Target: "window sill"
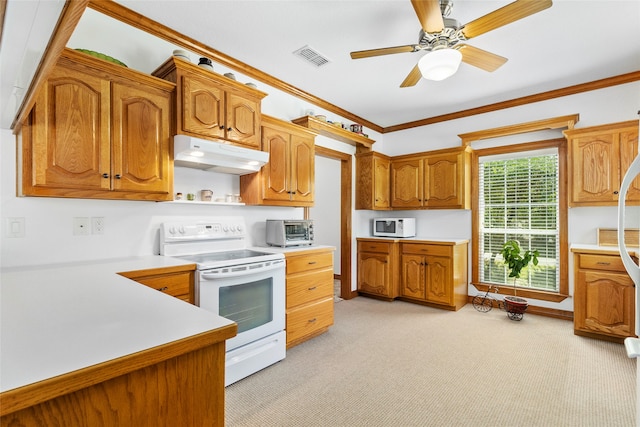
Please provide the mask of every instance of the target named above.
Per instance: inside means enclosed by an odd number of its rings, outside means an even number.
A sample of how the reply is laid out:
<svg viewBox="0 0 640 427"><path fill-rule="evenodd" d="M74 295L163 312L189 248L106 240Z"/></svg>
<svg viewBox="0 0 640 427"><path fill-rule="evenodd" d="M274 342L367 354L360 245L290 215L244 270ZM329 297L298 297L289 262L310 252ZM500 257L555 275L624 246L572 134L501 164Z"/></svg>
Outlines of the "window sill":
<svg viewBox="0 0 640 427"><path fill-rule="evenodd" d="M545 291L517 288L517 296L534 299L553 302L560 302L570 297L571 296L558 293ZM481 292L485 292L491 287L499 287L499 294L504 295L514 295L514 291L513 286L505 285L500 285L480 283L481 284L472 284Z"/></svg>

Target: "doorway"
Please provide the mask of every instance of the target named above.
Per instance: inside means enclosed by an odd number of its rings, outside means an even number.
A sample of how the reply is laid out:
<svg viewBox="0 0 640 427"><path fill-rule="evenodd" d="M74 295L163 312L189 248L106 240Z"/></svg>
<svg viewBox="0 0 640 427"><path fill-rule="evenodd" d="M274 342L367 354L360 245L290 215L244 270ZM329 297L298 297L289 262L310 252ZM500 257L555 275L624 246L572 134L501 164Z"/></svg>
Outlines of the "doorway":
<svg viewBox="0 0 640 427"><path fill-rule="evenodd" d="M338 191L340 192L340 211L339 215L340 229L339 261L340 263L340 298L345 299L350 299L356 296L358 292L352 291L351 281L352 271L352 243L351 245L352 228L352 155L319 146L315 146L315 155L340 161L340 183ZM308 210L304 215L308 218Z"/></svg>

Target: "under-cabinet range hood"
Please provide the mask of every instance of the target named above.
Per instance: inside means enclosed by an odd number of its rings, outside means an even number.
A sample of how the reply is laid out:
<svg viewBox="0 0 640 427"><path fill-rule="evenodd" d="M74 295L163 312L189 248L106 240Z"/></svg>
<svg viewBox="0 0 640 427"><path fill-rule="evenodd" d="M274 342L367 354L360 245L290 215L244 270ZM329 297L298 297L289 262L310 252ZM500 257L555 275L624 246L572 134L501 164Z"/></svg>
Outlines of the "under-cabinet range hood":
<svg viewBox="0 0 640 427"><path fill-rule="evenodd" d="M259 171L262 166L268 162L269 157L269 153L222 143L184 135L174 135L174 162L176 166L182 166L223 173L241 175L253 173Z"/></svg>

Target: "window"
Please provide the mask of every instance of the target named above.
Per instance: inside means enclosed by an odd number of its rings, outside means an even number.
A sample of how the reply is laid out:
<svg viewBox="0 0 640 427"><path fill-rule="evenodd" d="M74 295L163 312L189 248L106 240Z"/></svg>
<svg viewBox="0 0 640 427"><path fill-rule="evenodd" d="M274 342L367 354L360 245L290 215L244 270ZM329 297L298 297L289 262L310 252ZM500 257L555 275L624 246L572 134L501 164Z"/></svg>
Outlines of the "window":
<svg viewBox="0 0 640 427"><path fill-rule="evenodd" d="M517 289L530 291L529 296L537 297L542 293L567 294L565 275L563 264L566 236L564 228L566 213L566 204L562 202L564 189L562 185L560 143L544 142L480 150L476 152L477 192L474 227L475 242L474 283L504 285L505 291L513 287L515 278L508 278L508 271L500 254L503 243L509 240L517 240L523 250L539 250L539 265L525 268L516 282Z"/></svg>

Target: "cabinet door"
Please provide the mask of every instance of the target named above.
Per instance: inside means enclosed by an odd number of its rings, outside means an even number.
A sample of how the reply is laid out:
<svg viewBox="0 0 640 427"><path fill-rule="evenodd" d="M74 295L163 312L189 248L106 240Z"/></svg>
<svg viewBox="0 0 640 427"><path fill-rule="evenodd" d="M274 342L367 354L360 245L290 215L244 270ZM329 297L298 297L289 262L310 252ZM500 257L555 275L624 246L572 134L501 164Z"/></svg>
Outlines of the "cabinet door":
<svg viewBox="0 0 640 427"><path fill-rule="evenodd" d="M392 161L391 166L392 188L391 194L392 200L392 206L400 208L407 207L422 207L423 177L423 172L422 159L412 159L414 160Z"/></svg>
<svg viewBox="0 0 640 427"><path fill-rule="evenodd" d="M170 124L170 93L143 87L139 85L114 82L112 88L112 107L113 111L112 124L113 169L112 174L113 190L159 193L171 196L172 180L169 166Z"/></svg>
<svg viewBox="0 0 640 427"><path fill-rule="evenodd" d="M639 153L638 148L638 129L633 129L635 130L625 131L620 133L620 144L621 180L632 162ZM637 177L633 182L627 193L627 201L631 201L640 202L640 177Z"/></svg>
<svg viewBox="0 0 640 427"><path fill-rule="evenodd" d="M291 200L302 202L314 202L314 189L315 175L314 171L315 157L314 139L302 137L294 134L291 135L290 152L291 176L290 182Z"/></svg>
<svg viewBox="0 0 640 427"><path fill-rule="evenodd" d="M33 112L30 159L26 154L24 161L31 163L24 169L30 173L24 177L24 194L35 194L37 187L46 188L96 190L110 190L110 154L110 82L89 72L82 72L62 66L55 66L51 75L38 95Z"/></svg>
<svg viewBox="0 0 640 427"><path fill-rule="evenodd" d="M617 193L620 181L619 160L619 148L617 135L613 133L602 134L572 139L571 144L571 162L573 167L572 178L571 200L578 203L601 202L617 202Z"/></svg>
<svg viewBox="0 0 640 427"><path fill-rule="evenodd" d="M431 208L452 208L461 207L463 203L463 190L461 186L462 180L463 167L461 164L461 158L458 154L428 157L424 161L424 205Z"/></svg>
<svg viewBox="0 0 640 427"><path fill-rule="evenodd" d="M225 104L226 110L226 125L227 129L226 138L236 144L256 149L260 149L260 102L249 98L245 95L238 95L232 92L227 92Z"/></svg>
<svg viewBox="0 0 640 427"><path fill-rule="evenodd" d="M391 296L391 270L390 255L381 253L359 252L358 257L358 289L362 291L387 297Z"/></svg>
<svg viewBox="0 0 640 427"><path fill-rule="evenodd" d="M635 323L634 316L634 303L635 291L632 280L625 274L585 270L579 270L576 279L574 318L574 324L577 329L589 332L595 332L624 337L634 336Z"/></svg>
<svg viewBox="0 0 640 427"><path fill-rule="evenodd" d="M390 207L390 166L391 164L389 160L377 157L374 157L373 162L374 184L374 209L386 209Z"/></svg>
<svg viewBox="0 0 640 427"><path fill-rule="evenodd" d="M425 264L426 296L426 300L430 302L448 305L453 305L453 290L451 270L451 259L447 257L426 256L424 260Z"/></svg>
<svg viewBox="0 0 640 427"><path fill-rule="evenodd" d="M269 162L262 167L263 191L264 191L263 198L269 200L286 201L290 200L290 164L290 136L288 133L266 127L262 127L262 138L263 150L269 152Z"/></svg>
<svg viewBox="0 0 640 427"><path fill-rule="evenodd" d="M402 254L402 278L401 295L404 296L423 300L426 299L425 274L425 257L418 255Z"/></svg>
<svg viewBox="0 0 640 427"><path fill-rule="evenodd" d="M208 137L225 138L224 96L224 91L214 85L216 84L210 80L190 74L186 74L182 76L182 98L181 102L182 118L182 131Z"/></svg>

